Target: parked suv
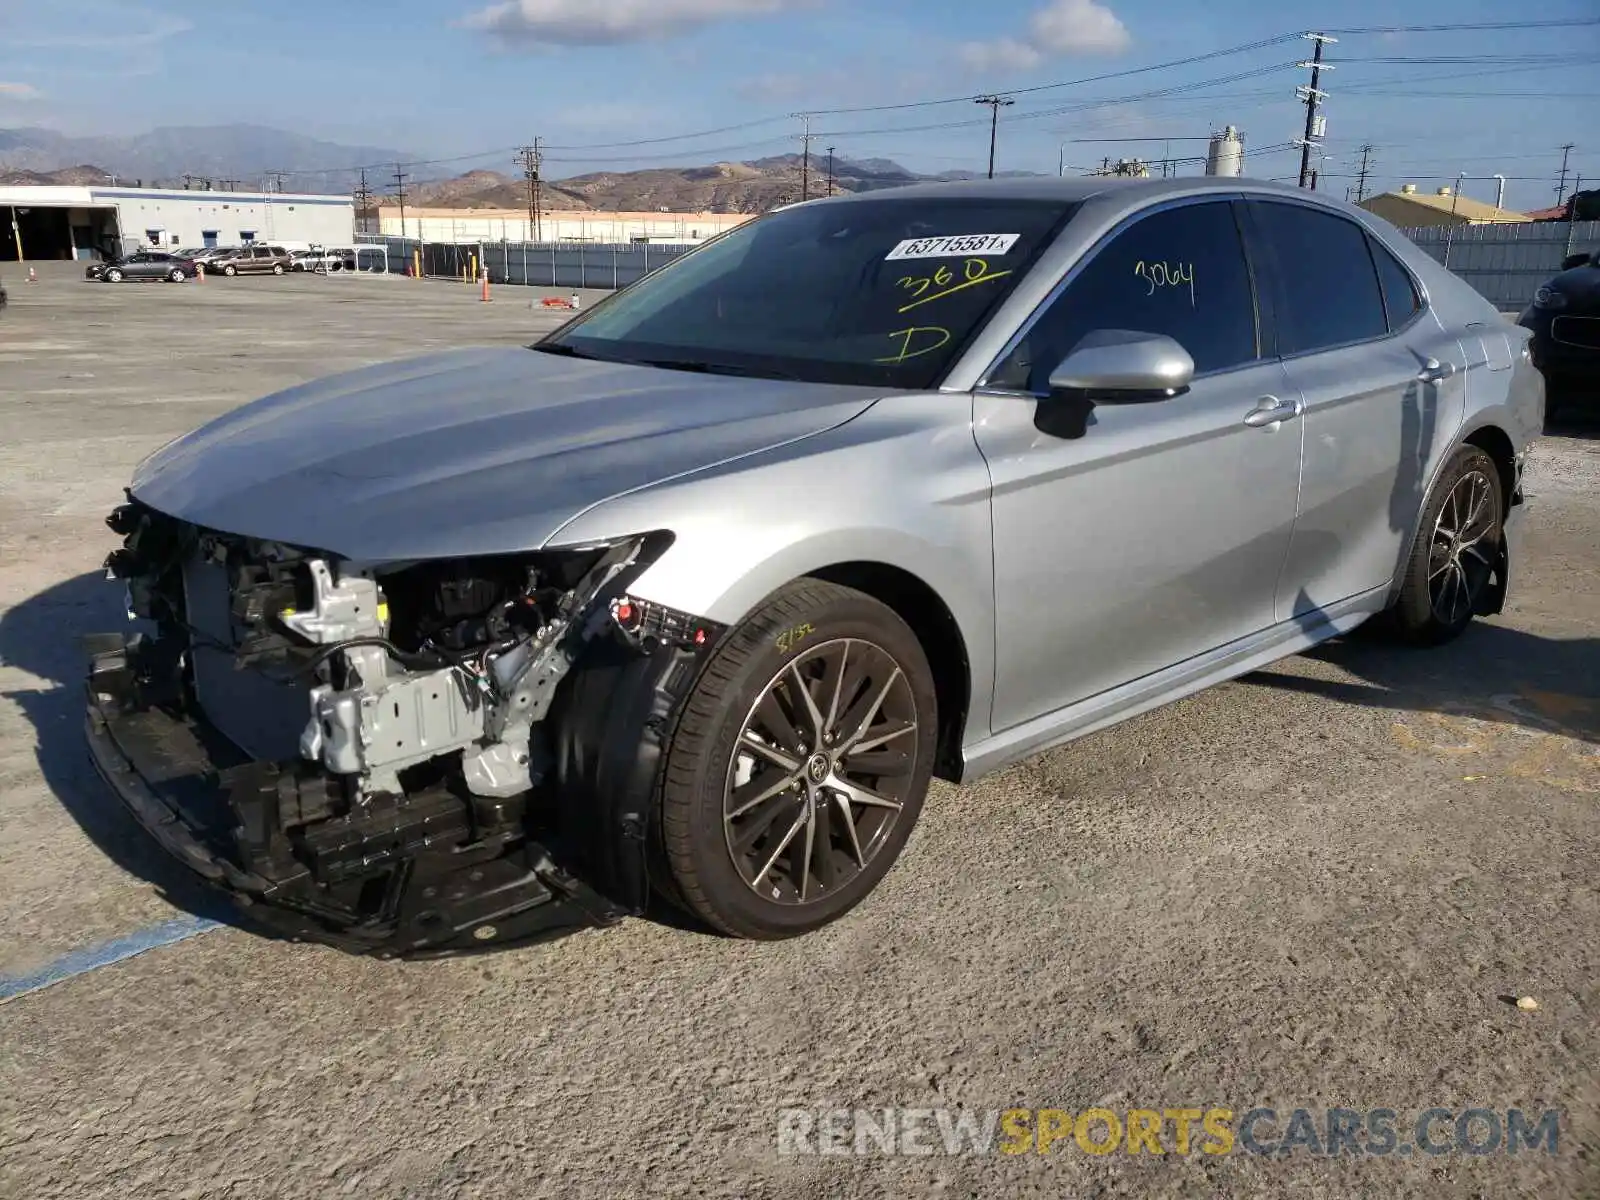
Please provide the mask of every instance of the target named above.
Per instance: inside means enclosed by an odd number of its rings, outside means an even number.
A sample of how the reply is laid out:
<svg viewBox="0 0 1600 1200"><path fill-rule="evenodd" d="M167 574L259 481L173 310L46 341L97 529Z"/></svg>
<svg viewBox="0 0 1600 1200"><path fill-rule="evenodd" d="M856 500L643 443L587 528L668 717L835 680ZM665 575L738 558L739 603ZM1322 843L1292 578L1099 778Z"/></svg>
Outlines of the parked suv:
<svg viewBox="0 0 1600 1200"><path fill-rule="evenodd" d="M254 245L241 248L231 254L220 257L207 264L208 273L219 273L229 276L245 273L269 273L282 275L291 268L292 259L290 253L282 247L266 245Z"/></svg>

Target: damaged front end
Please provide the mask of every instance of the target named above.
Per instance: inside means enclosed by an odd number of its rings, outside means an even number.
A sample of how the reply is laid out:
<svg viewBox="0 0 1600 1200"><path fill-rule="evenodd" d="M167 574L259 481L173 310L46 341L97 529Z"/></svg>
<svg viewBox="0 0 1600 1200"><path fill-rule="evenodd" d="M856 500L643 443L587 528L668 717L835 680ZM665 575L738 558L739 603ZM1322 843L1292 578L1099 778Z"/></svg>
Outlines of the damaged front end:
<svg viewBox="0 0 1600 1200"><path fill-rule="evenodd" d="M608 544L474 559L364 565L297 547L203 530L131 500L107 518L125 544L107 560L108 575L126 582L129 615L154 631L92 638L88 735L95 762L144 827L178 858L284 934L383 955L451 953L553 936L579 927L608 925L643 909L649 896L648 850L660 764L675 716L720 628L629 596L628 585L671 544L670 534L652 533Z"/></svg>

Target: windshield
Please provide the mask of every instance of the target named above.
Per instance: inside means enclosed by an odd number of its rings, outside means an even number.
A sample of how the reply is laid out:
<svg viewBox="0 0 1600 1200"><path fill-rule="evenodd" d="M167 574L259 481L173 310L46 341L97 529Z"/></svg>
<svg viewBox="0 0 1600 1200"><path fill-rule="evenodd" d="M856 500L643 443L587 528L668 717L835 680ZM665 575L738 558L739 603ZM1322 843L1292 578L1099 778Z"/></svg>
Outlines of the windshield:
<svg viewBox="0 0 1600 1200"><path fill-rule="evenodd" d="M1077 207L1063 202L973 198L884 198L798 206L746 223L617 293L533 348L604 359L697 370L892 387L925 388L934 384L1003 298L1018 283L1050 237Z"/></svg>

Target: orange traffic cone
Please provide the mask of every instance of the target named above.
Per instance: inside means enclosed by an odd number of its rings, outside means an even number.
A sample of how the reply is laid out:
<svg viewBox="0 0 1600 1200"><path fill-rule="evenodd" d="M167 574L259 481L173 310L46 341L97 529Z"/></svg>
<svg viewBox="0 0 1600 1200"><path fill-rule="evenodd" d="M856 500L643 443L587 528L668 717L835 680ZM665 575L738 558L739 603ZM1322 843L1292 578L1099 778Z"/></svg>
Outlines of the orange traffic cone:
<svg viewBox="0 0 1600 1200"><path fill-rule="evenodd" d="M28 270L28 276L26 282L31 284L39 282L35 268L30 267Z"/></svg>
<svg viewBox="0 0 1600 1200"><path fill-rule="evenodd" d="M488 271L484 270L481 276L481 302L490 302L490 285Z"/></svg>

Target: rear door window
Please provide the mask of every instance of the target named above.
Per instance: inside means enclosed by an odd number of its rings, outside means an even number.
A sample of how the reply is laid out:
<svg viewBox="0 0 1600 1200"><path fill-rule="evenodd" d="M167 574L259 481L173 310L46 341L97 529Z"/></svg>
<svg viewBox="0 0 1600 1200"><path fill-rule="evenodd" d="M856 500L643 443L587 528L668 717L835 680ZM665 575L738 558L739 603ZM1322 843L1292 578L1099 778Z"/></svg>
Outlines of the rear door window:
<svg viewBox="0 0 1600 1200"><path fill-rule="evenodd" d="M1392 332L1406 325L1421 308L1421 301L1411 275L1395 256L1369 235L1369 244L1377 269L1388 322L1388 328Z"/></svg>
<svg viewBox="0 0 1600 1200"><path fill-rule="evenodd" d="M1341 216L1302 204L1257 200L1251 202L1254 228L1279 283L1276 316L1279 354L1289 356L1386 336L1389 328L1377 273L1364 228Z"/></svg>

